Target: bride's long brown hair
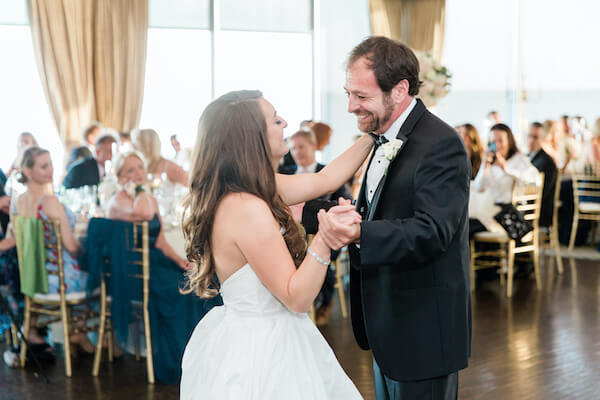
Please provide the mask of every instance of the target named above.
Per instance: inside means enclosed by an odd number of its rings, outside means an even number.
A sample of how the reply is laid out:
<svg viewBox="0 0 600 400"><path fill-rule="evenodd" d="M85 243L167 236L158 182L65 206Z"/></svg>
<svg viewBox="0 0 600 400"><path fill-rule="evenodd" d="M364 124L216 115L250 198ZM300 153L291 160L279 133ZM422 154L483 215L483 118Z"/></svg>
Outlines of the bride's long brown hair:
<svg viewBox="0 0 600 400"><path fill-rule="evenodd" d="M223 95L208 105L200 118L190 177L190 192L184 201L183 231L186 242L186 252L188 260L194 263L194 267L187 272L186 286L182 289L183 293L194 292L201 297L210 298L218 294L214 260L211 245L211 239L215 214L220 202L226 194L245 192L258 197L266 202L278 223L285 229L284 239L297 267L305 256L306 243L286 206L276 191L275 172L271 162L271 153L266 133L267 129L265 118L258 101L262 96L261 91L235 91Z"/></svg>

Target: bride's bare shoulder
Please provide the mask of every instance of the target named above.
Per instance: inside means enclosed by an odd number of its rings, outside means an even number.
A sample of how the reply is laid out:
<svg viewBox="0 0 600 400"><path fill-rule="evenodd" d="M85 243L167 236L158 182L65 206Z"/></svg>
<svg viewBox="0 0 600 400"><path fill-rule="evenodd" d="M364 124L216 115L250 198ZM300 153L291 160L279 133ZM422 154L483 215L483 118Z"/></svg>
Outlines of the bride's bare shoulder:
<svg viewBox="0 0 600 400"><path fill-rule="evenodd" d="M217 214L217 218L224 217L229 220L235 221L237 225L248 224L254 226L257 224L272 224L275 220L271 211L267 203L262 199L254 195L247 193L230 193L222 199L218 207Z"/></svg>

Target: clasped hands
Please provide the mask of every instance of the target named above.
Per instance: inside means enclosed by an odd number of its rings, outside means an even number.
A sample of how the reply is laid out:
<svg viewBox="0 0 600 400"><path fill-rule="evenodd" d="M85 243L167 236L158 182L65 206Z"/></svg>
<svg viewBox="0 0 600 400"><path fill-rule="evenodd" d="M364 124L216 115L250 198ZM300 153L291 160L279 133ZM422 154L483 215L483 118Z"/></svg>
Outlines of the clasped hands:
<svg viewBox="0 0 600 400"><path fill-rule="evenodd" d="M339 205L330 208L329 211L320 210L317 215L319 226L318 232L328 247L334 250L337 250L346 245L352 242L358 242L360 238L360 225L362 218L356 211L350 200L339 198Z"/></svg>

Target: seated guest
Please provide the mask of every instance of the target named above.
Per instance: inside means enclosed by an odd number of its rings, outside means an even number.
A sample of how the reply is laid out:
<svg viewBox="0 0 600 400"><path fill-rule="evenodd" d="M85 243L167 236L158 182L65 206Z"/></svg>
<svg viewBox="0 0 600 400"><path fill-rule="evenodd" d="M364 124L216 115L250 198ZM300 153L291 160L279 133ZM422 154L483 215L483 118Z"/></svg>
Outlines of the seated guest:
<svg viewBox="0 0 600 400"><path fill-rule="evenodd" d="M319 163L315 160L315 155L317 148L317 143L314 133L310 131L300 130L290 137L292 145L291 152L293 158L296 164L295 170L289 169L281 169L279 173L290 174L313 173L318 172L326 166ZM335 272L329 267L322 288L315 301L316 317L316 321L318 325L323 325L327 323L333 306L333 300L335 280ZM350 185L346 184L333 193L319 198L319 200L329 200L336 201L341 197L351 200Z"/></svg>
<svg viewBox="0 0 600 400"><path fill-rule="evenodd" d="M67 293L86 291L87 273L81 269L76 257L80 246L74 235L75 216L59 202L57 197L47 192L47 187L52 184L53 168L49 152L36 146L28 148L24 153L21 164L21 182L26 185L27 191L15 199L11 207L11 215L25 216L37 218L45 222L51 219L60 221L60 232L63 249L62 256L64 271L64 280ZM71 343L78 343L85 352L92 353L95 349L85 333L75 334L71 339ZM47 248L46 263L46 269L56 271L58 268L56 250ZM52 294L59 293L59 282L58 275L48 275L48 293ZM56 242L56 237L47 224L43 224L44 230L44 241L48 245ZM28 339L33 343L43 343L43 339L34 330Z"/></svg>
<svg viewBox="0 0 600 400"><path fill-rule="evenodd" d="M184 170L189 171L191 164L191 160L192 156L190 148L183 148L176 135L171 135L170 142L175 152L174 161L177 165L181 166Z"/></svg>
<svg viewBox="0 0 600 400"><path fill-rule="evenodd" d="M168 181L186 186L188 183L188 175L183 168L172 161L168 160L161 156L161 143L157 132L151 129L139 129L132 132L132 141L135 149L142 153L147 163L148 172L156 178L161 178L164 173Z"/></svg>
<svg viewBox="0 0 600 400"><path fill-rule="evenodd" d="M121 155L115 160L114 169L119 183L125 187L109 201L109 218L131 222L145 220L149 221L150 251L150 302L149 307L152 338L154 368L157 378L164 383L175 384L179 382L181 361L186 343L199 320L215 305L220 304L220 297L207 300L194 296L184 296L178 291L184 280L184 272L192 266L188 261L176 253L166 240L161 225L161 219L156 199L149 192L138 190L128 190L127 186L140 187L146 183L147 173L142 155L132 150Z"/></svg>
<svg viewBox="0 0 600 400"><path fill-rule="evenodd" d="M600 175L600 118L597 118L592 129L592 136L587 154L587 161L592 167L596 175Z"/></svg>
<svg viewBox="0 0 600 400"><path fill-rule="evenodd" d="M74 164L84 159L90 158L93 157L92 153L88 147L86 146L80 146L75 148L71 151L69 159L67 163L66 168L68 170Z"/></svg>
<svg viewBox="0 0 600 400"><path fill-rule="evenodd" d="M473 188L480 192L489 191L495 203L500 204L506 204L511 203L512 199L513 184L536 185L541 184L541 180L537 169L531 163L525 155L518 151L512 131L507 125L501 123L493 126L491 131L496 151L488 151L484 158L485 165L480 169L473 183Z"/></svg>
<svg viewBox="0 0 600 400"><path fill-rule="evenodd" d="M102 135L103 130L103 126L100 122L92 121L82 129L82 144L87 147L93 150L98 138Z"/></svg>
<svg viewBox="0 0 600 400"><path fill-rule="evenodd" d="M117 133L119 137L120 146L132 146L131 141L131 135L129 131L121 131Z"/></svg>
<svg viewBox="0 0 600 400"><path fill-rule="evenodd" d="M287 169L281 169L278 173L289 174L316 173L323 169L326 165L316 162L317 141L314 133L308 131L300 130L290 137L291 145L291 154L296 164L293 168ZM319 199L337 201L339 197L351 199L351 195L348 185L345 185L333 193L322 197Z"/></svg>
<svg viewBox="0 0 600 400"><path fill-rule="evenodd" d="M160 218L157 201L151 194L144 191L138 193L133 197L124 188L115 195L109 202L109 218L133 222L137 221L146 220L150 221L156 218L159 222L160 227ZM132 151L121 154L116 161L114 169L119 183L124 186L128 184L139 185L143 186L147 181L146 171L142 155L135 151ZM155 246L180 267L184 272L191 266L187 260L177 254L167 242L161 229L156 239Z"/></svg>
<svg viewBox="0 0 600 400"><path fill-rule="evenodd" d="M63 181L63 186L67 189L78 188L86 185L91 186L98 185L100 181L104 178L106 173L105 168L106 161L112 160L112 145L117 142L116 138L110 134L102 134L97 140L94 149L95 158L91 157L86 158L72 164L68 169L65 177Z"/></svg>
<svg viewBox="0 0 600 400"><path fill-rule="evenodd" d="M540 214L539 223L540 227L548 227L552 225L552 219L554 207L554 195L557 182L557 167L552 157L546 153L542 147L542 143L547 133L541 123L537 122L533 122L530 126L528 136L529 158L532 164L537 168L539 172L544 173L544 181L541 210Z"/></svg>
<svg viewBox="0 0 600 400"><path fill-rule="evenodd" d="M321 151L330 143L330 139L332 134L332 128L328 125L322 122L316 122L310 125L310 131L314 134L315 140L316 150Z"/></svg>
<svg viewBox="0 0 600 400"><path fill-rule="evenodd" d="M17 147L17 156L11 165L7 175L9 177L19 170L19 167L21 163L21 159L24 151L29 147L33 146L37 146L38 144L36 140L33 135L29 132L23 132L18 136Z"/></svg>
<svg viewBox="0 0 600 400"><path fill-rule="evenodd" d="M471 162L472 172L472 179L474 179L477 174L481 165L482 157L484 149L482 144L478 133L476 128L470 123L465 123L467 124L460 125L457 130L464 142L469 158Z"/></svg>
<svg viewBox="0 0 600 400"><path fill-rule="evenodd" d="M546 136L542 138L541 145L542 149L549 155L553 158L555 164L559 169L559 158L558 151L560 135L559 129L559 125L556 121L550 120L545 120L542 125Z"/></svg>
<svg viewBox="0 0 600 400"><path fill-rule="evenodd" d="M19 307L23 297L20 290L20 282L15 238L10 237L6 237L9 218L10 201L10 197L6 195L4 187L6 179L2 170L0 168L0 293L10 306L11 310L15 316L21 317L21 308ZM0 307L0 315L6 311Z"/></svg>
<svg viewBox="0 0 600 400"><path fill-rule="evenodd" d="M455 127L455 128L463 140L471 165L472 170L471 181L472 183L479 170L481 163L484 149L477 131L475 127L469 123L468 123ZM476 217L471 212L474 208L474 202L482 202L482 199L477 191L471 190L469 203L470 207L470 212L469 225L469 237L472 238L475 233L481 232L487 230L486 226Z"/></svg>

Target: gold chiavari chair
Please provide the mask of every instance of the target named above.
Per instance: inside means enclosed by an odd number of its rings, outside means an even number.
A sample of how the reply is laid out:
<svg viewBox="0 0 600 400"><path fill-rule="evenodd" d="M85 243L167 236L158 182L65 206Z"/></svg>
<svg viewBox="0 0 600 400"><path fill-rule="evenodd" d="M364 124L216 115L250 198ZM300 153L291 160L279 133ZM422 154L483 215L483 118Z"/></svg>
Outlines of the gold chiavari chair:
<svg viewBox="0 0 600 400"><path fill-rule="evenodd" d="M574 175L572 181L573 181L574 213L572 227L569 243L569 253L572 253L577 232L578 224L579 220L587 220L595 222L600 221L600 176L596 175ZM592 238L596 230L592 230ZM585 197L582 202L581 197Z"/></svg>
<svg viewBox="0 0 600 400"><path fill-rule="evenodd" d="M514 264L515 256L519 254L532 253L537 289L541 290L541 279L539 269L539 218L543 188L543 183L538 187L523 187L516 184L513 191L512 202L523 215L525 220L529 221L533 226L533 230L524 236L518 244L503 232L482 232L475 234L470 243L471 261L471 290L475 291L475 271L487 268L500 267L500 283L504 286L504 274L503 267L507 266L507 297L512 297L513 286ZM498 249L476 251L476 243L498 244ZM544 174L540 174L542 183Z"/></svg>
<svg viewBox="0 0 600 400"><path fill-rule="evenodd" d="M146 351L146 363L148 382L153 384L155 381L153 362L149 311L148 309L149 299L150 261L148 221L133 222L133 243L128 243L127 248L131 251L140 255L139 259L131 262L141 268L141 273L131 276L142 280L142 302L134 304L140 312L140 319L143 320ZM110 319L110 299L107 293L106 286L106 278L110 277L106 273L101 277L100 292L100 322L98 332L98 341L95 354L92 375L98 377L100 363L102 355L102 347L104 334L108 332L108 353L109 361L112 361L112 325ZM136 358L139 359L139 343L136 343ZM134 339L139 342L139 335Z"/></svg>
<svg viewBox="0 0 600 400"><path fill-rule="evenodd" d="M36 294L32 297L25 295L25 304L23 330L23 335L28 339L31 326L32 314L42 315L51 317L43 321L37 320L36 327L46 326L54 322L61 321L63 330L64 340L65 374L69 378L72 374L70 337L78 333L86 333L95 329L95 327L82 326L76 324L98 314L89 311L89 307L82 307L97 296L88 297L86 292L75 292L67 294L64 280L63 249L59 220L50 220L42 222L52 233L56 240L53 244L45 243L46 249L56 250L58 271L48 271L48 275L58 275L59 281L59 294ZM22 340L20 358L21 367L25 367L27 348L27 344ZM19 266L26 269L22 272L27 274L27 266Z"/></svg>
<svg viewBox="0 0 600 400"><path fill-rule="evenodd" d="M560 245L558 237L558 214L561 203L559 199L560 193L561 172L558 169L554 197L554 206L552 220L552 224L547 232L540 230L540 248L553 248L555 252L555 256L556 260L558 273L562 274L564 270L560 249Z"/></svg>

